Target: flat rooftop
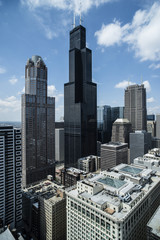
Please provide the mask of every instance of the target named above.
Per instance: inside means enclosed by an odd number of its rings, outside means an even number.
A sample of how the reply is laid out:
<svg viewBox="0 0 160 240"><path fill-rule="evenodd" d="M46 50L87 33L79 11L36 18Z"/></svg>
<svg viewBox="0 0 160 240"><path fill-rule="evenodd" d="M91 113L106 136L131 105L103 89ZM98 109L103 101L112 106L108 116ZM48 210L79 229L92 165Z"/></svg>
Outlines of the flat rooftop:
<svg viewBox="0 0 160 240"><path fill-rule="evenodd" d="M84 180L78 181L77 187L74 186L66 190L66 194L74 198L80 199L88 204L92 207L97 208L98 212L100 210L109 217L115 221L124 219L128 216L129 212L133 211L136 207L139 202L143 200L153 189L160 181L160 179L153 170L144 168L138 167L134 165L121 164L108 171L103 171L98 174L94 174Z"/></svg>
<svg viewBox="0 0 160 240"><path fill-rule="evenodd" d="M147 225L149 227L153 230L151 230L152 232L152 233L159 237L160 237L160 205L159 207L150 220Z"/></svg>

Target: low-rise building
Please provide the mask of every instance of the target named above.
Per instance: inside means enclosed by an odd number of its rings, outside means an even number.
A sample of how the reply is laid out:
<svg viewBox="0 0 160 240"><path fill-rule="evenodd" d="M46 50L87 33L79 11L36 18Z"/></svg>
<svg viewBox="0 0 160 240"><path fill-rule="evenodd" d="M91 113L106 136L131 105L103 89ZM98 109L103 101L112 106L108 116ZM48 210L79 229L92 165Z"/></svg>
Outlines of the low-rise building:
<svg viewBox="0 0 160 240"><path fill-rule="evenodd" d="M107 240L146 240L146 225L152 215L155 211L160 202L160 178L156 176L154 171L140 167L133 166L125 164L121 164L108 171L104 171L99 174L96 174L89 178L77 182L77 187L74 186L66 190L67 200L67 240Z"/></svg>
<svg viewBox="0 0 160 240"><path fill-rule="evenodd" d="M64 187L49 180L45 180L35 185L30 187L23 190L23 219L25 224L25 228L29 236L35 239L40 240L66 240L66 203Z"/></svg>
<svg viewBox="0 0 160 240"><path fill-rule="evenodd" d="M100 170L101 164L101 158L97 156L92 155L82 158L78 159L78 169L79 169L87 173L92 172L94 172L98 170L99 168Z"/></svg>
<svg viewBox="0 0 160 240"><path fill-rule="evenodd" d="M87 174L82 170L75 168L71 167L66 169L65 169L61 171L61 184L65 186L65 187L69 187L75 185L76 185L77 181L82 179L86 178Z"/></svg>

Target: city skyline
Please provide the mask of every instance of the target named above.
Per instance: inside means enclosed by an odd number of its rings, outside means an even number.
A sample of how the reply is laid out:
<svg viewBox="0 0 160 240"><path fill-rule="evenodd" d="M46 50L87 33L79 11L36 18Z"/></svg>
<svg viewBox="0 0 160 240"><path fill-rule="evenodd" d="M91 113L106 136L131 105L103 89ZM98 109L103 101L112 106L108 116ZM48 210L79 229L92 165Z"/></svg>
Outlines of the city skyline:
<svg viewBox="0 0 160 240"><path fill-rule="evenodd" d="M98 1L90 1L86 2L81 0L82 18L82 25L87 28L87 46L93 50L93 76L92 80L97 83L98 95L97 105L124 106L124 87L128 87L128 82L140 84L143 80L147 89L148 109L148 113L160 113L160 101L158 98L158 88L160 61L160 36L158 36L160 15L160 5L158 1L150 1L146 0L136 1L131 0L128 4L126 0L108 1L110 0ZM0 24L2 36L0 40L1 47L0 62L0 80L1 84L0 95L0 110L1 112L0 121L20 121L20 110L21 106L20 97L24 90L25 81L24 76L24 70L27 58L35 54L39 55L45 60L48 70L48 75L49 85L48 90L49 96L56 96L56 121L63 115L63 107L64 83L69 81L69 73L68 69L69 61L68 57L69 43L68 35L73 26L73 8L76 13L76 25L79 25L79 6L80 2L71 0L70 2L64 0L60 1L53 0L51 1L16 0L11 2L2 0L0 2Z"/></svg>

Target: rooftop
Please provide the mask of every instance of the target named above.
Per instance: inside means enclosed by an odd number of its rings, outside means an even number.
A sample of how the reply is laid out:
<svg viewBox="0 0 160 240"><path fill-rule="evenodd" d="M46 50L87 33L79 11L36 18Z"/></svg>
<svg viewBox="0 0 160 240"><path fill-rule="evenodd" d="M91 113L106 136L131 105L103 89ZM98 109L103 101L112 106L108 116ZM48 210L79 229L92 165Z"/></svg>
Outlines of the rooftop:
<svg viewBox="0 0 160 240"><path fill-rule="evenodd" d="M160 205L159 207L150 220L147 225L149 227L152 229L152 234L153 232L156 236L160 237Z"/></svg>
<svg viewBox="0 0 160 240"><path fill-rule="evenodd" d="M1 233L0 231L0 240L15 240L15 239L8 228L5 228L3 232Z"/></svg>
<svg viewBox="0 0 160 240"><path fill-rule="evenodd" d="M121 164L108 171L104 171L99 174L93 174L89 177L84 180L77 182L77 187L73 187L66 190L66 194L75 198L79 198L84 201L88 203L91 207L95 207L111 217L112 219L116 220L120 220L128 216L130 213L143 198L160 182L160 178L155 175L155 171L142 167L138 167L134 165Z"/></svg>
<svg viewBox="0 0 160 240"><path fill-rule="evenodd" d="M64 193L64 187L63 185L59 185L49 180L46 180L28 188L23 189L24 194L26 194L29 198L33 198L33 197L37 198L40 197L44 198L44 199L49 201L53 204L55 204L57 202L62 200L63 198L63 194L61 195L59 194L61 190L62 193ZM38 203L34 203L34 205L37 209L38 207Z"/></svg>

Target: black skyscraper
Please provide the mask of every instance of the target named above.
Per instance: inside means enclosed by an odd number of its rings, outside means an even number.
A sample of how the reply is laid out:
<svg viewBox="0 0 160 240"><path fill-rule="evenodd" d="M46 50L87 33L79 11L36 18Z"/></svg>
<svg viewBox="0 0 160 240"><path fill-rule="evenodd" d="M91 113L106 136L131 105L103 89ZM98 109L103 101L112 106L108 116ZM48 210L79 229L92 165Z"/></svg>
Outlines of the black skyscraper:
<svg viewBox="0 0 160 240"><path fill-rule="evenodd" d="M97 118L96 114L97 110L97 87L95 83L92 83L92 51L86 47L86 29L81 25L74 28L70 33L70 40L69 63L69 83L64 84L64 112L65 134L65 167L77 166L77 162L78 158L79 158L93 154L94 156L96 153L96 144Z"/></svg>

